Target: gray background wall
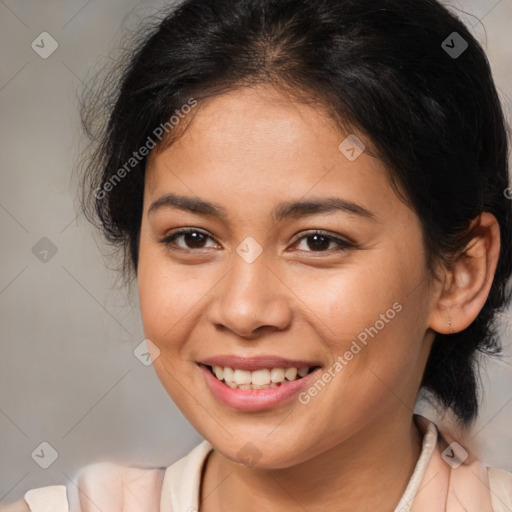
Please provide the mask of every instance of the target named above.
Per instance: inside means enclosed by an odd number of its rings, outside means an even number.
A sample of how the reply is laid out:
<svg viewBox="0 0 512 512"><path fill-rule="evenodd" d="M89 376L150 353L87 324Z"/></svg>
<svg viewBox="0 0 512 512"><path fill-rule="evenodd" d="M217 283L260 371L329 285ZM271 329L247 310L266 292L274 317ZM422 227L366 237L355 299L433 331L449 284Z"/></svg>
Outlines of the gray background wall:
<svg viewBox="0 0 512 512"><path fill-rule="evenodd" d="M0 305L0 502L9 502L21 497L28 488L67 482L77 469L88 463L105 458L127 464L165 467L185 454L201 440L163 391L153 372L132 354L143 338L135 294L115 287L115 273L106 267L100 239L83 219L76 217L74 203L76 186L71 177L79 152L80 132L76 91L90 71L115 48L123 31L166 4L162 1L108 0L0 0L0 226L1 232ZM511 314L504 316L503 338L508 347L503 362L489 362L484 376L486 399L475 432L487 463L512 470L512 419ZM469 15L461 14L487 49L508 116L512 120L512 0L452 1ZM59 43L56 51L44 60L30 46L40 33L47 32ZM52 450L39 443L48 442L59 456L47 470L37 465L50 462ZM42 51L51 47L48 38Z"/></svg>

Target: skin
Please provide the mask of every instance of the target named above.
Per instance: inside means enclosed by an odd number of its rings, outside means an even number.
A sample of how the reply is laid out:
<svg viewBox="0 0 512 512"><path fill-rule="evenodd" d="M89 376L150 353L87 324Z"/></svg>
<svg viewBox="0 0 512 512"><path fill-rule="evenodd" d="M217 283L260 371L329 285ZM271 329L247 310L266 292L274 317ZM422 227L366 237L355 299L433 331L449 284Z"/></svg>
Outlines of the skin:
<svg viewBox="0 0 512 512"><path fill-rule="evenodd" d="M268 86L240 89L200 102L184 134L172 145L151 153L146 174L138 272L139 297L145 334L161 352L153 364L162 385L193 427L215 447L206 462L201 488L201 512L278 510L301 511L393 510L405 489L421 451L421 435L411 417L434 332L455 332L468 326L479 312L490 289L499 252L499 230L495 218L486 212L474 221L474 237L466 252L471 258L459 258L450 269L439 268L435 280L427 270L420 222L415 212L397 197L382 161L365 152L352 163L337 148L346 136L321 110L295 102ZM403 307L318 395L305 405L293 400L260 412L239 412L219 403L209 390L196 361L220 354L252 356L267 354L297 359L318 360L325 370L347 351L358 334L374 324L397 302ZM270 213L278 202L335 196L359 205L372 213L372 219L343 210L274 222ZM153 202L170 192L218 204L226 210L227 219L165 207L148 212ZM253 237L264 251L253 263L246 263L235 250L247 236ZM334 241L317 250L309 232L319 229L354 245L339 251ZM195 227L208 235L200 244L183 235L167 245L160 241L183 227ZM249 442L257 447L259 459L254 467L241 463L236 453ZM365 135L353 130L368 147L372 145Z"/></svg>

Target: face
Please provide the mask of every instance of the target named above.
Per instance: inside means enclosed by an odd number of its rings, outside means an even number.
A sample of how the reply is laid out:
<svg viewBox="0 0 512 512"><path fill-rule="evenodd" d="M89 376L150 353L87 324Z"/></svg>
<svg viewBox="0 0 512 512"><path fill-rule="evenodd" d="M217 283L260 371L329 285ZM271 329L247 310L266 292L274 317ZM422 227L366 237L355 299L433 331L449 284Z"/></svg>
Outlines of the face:
<svg viewBox="0 0 512 512"><path fill-rule="evenodd" d="M258 459L258 466L270 468L289 467L382 429L398 418L410 418L430 346L429 316L434 293L428 274L419 218L396 196L383 163L365 152L358 156L338 149L346 137L327 116L312 107L296 103L267 86L231 92L200 103L187 130L174 144L149 156L145 185L138 272L140 304L145 335L158 349L153 365L163 386L191 424L218 451L232 461ZM354 132L370 149L371 145L362 133Z"/></svg>

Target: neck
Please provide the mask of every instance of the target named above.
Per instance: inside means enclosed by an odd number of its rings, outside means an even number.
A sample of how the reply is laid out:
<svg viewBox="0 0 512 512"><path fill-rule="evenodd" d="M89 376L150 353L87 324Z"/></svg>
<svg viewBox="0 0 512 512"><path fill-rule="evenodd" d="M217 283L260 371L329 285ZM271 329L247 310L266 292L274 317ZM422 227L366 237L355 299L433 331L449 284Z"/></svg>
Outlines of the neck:
<svg viewBox="0 0 512 512"><path fill-rule="evenodd" d="M334 510L341 512L357 510L394 510L406 488L421 451L422 435L413 420L400 420L368 426L356 435L307 461L291 467L280 469L247 468L231 461L213 450L206 463L201 489L201 512L243 510L247 512L289 510L307 510L311 512Z"/></svg>

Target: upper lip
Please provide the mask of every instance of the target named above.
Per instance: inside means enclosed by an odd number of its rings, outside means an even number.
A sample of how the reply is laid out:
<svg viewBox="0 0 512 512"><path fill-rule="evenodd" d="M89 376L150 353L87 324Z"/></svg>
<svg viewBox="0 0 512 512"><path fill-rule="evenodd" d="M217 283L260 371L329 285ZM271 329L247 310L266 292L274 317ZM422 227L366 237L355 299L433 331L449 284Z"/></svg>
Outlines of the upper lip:
<svg viewBox="0 0 512 512"><path fill-rule="evenodd" d="M232 355L220 355L198 361L201 364L211 366L218 366L253 371L261 369L286 368L296 367L297 368L322 366L318 361L306 360L296 360L288 359L276 356L266 355L251 357L247 357Z"/></svg>

